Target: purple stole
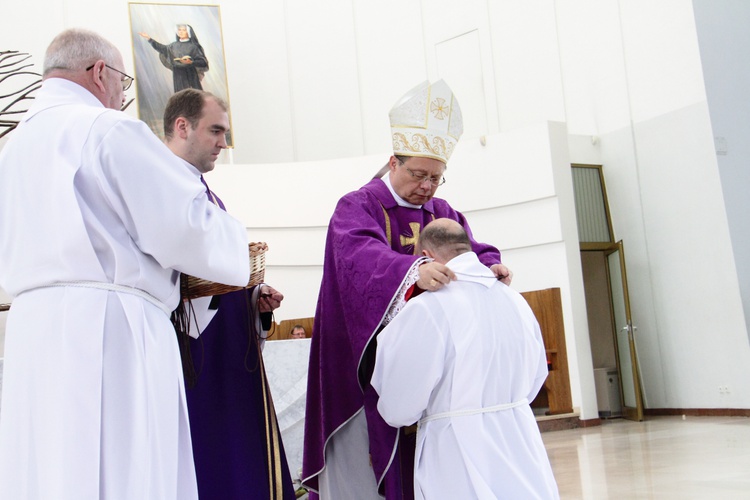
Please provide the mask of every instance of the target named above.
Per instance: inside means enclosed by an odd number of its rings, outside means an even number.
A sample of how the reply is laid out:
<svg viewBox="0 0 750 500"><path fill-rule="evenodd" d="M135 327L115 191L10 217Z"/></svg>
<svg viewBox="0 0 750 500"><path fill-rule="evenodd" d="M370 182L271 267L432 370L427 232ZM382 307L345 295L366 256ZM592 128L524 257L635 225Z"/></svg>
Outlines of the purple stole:
<svg viewBox="0 0 750 500"><path fill-rule="evenodd" d="M252 312L257 305L251 303L251 289L220 295L218 311L198 339L190 339L190 347L198 376L195 386L186 390L196 473L200 499L293 500L295 495L264 367L259 341ZM208 188L205 180L201 177L209 199L224 210L224 203Z"/></svg>

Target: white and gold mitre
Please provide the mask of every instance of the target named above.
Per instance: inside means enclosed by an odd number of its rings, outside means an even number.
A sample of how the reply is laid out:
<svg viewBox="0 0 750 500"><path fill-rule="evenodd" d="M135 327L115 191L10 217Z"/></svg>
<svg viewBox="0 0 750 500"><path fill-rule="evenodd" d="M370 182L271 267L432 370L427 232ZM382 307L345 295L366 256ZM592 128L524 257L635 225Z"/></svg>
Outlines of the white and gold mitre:
<svg viewBox="0 0 750 500"><path fill-rule="evenodd" d="M463 131L463 123L460 107L450 88L442 79L430 85L427 80L409 91L394 105L389 114L391 129L394 155L425 157L439 160L447 164Z"/></svg>

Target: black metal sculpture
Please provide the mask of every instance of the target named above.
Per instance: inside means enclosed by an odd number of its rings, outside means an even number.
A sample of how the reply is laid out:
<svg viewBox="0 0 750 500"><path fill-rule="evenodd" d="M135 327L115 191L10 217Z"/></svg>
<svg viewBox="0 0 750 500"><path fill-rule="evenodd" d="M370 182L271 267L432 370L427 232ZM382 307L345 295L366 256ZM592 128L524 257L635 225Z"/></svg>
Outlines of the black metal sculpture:
<svg viewBox="0 0 750 500"><path fill-rule="evenodd" d="M33 93L41 87L42 75L28 69L34 65L30 61L31 55L17 51L0 51L0 139L8 134L18 125L20 118L28 109L25 102L34 98Z"/></svg>

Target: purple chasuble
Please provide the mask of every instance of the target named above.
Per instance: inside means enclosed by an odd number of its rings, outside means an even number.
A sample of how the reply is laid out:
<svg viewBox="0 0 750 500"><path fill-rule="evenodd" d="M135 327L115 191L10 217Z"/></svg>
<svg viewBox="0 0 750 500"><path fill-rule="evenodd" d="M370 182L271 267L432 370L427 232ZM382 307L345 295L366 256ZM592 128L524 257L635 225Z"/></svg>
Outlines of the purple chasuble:
<svg viewBox="0 0 750 500"><path fill-rule="evenodd" d="M251 290L241 290L219 296L217 312L198 339L190 338L190 348L198 377L195 387L186 389L193 452L200 500L264 500L275 499L291 500L296 498L271 399L271 393L266 381L258 337L250 329L255 316ZM224 209L223 203L207 188L208 198Z"/></svg>
<svg viewBox="0 0 750 500"><path fill-rule="evenodd" d="M420 209L399 207L382 179L374 179L357 191L349 193L340 199L328 226L323 276L314 323L309 364L302 479L307 487L318 491L318 476L324 467L325 444L332 434L361 408L365 407L372 465L380 490L388 500L413 498L413 434L411 449L394 454L400 430L387 425L377 411L377 394L366 379L364 388L360 386L358 375L363 356L381 324L390 305L402 289L410 270L419 257L414 254L415 238L426 224L437 218L449 218L458 222L468 231L474 252L487 267L500 262L500 253L495 247L475 242L464 216L452 208L445 200L433 198ZM404 440L397 447L403 448Z"/></svg>

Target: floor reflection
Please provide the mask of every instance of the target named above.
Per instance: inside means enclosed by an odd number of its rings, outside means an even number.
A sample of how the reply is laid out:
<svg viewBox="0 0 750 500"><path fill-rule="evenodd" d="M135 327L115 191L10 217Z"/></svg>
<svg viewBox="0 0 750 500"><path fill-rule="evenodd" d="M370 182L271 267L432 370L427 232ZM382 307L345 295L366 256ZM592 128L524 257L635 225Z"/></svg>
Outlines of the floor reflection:
<svg viewBox="0 0 750 500"><path fill-rule="evenodd" d="M563 499L704 499L750 499L750 419L745 417L651 417L640 423L619 419L604 421L603 426L543 433L542 435Z"/></svg>

